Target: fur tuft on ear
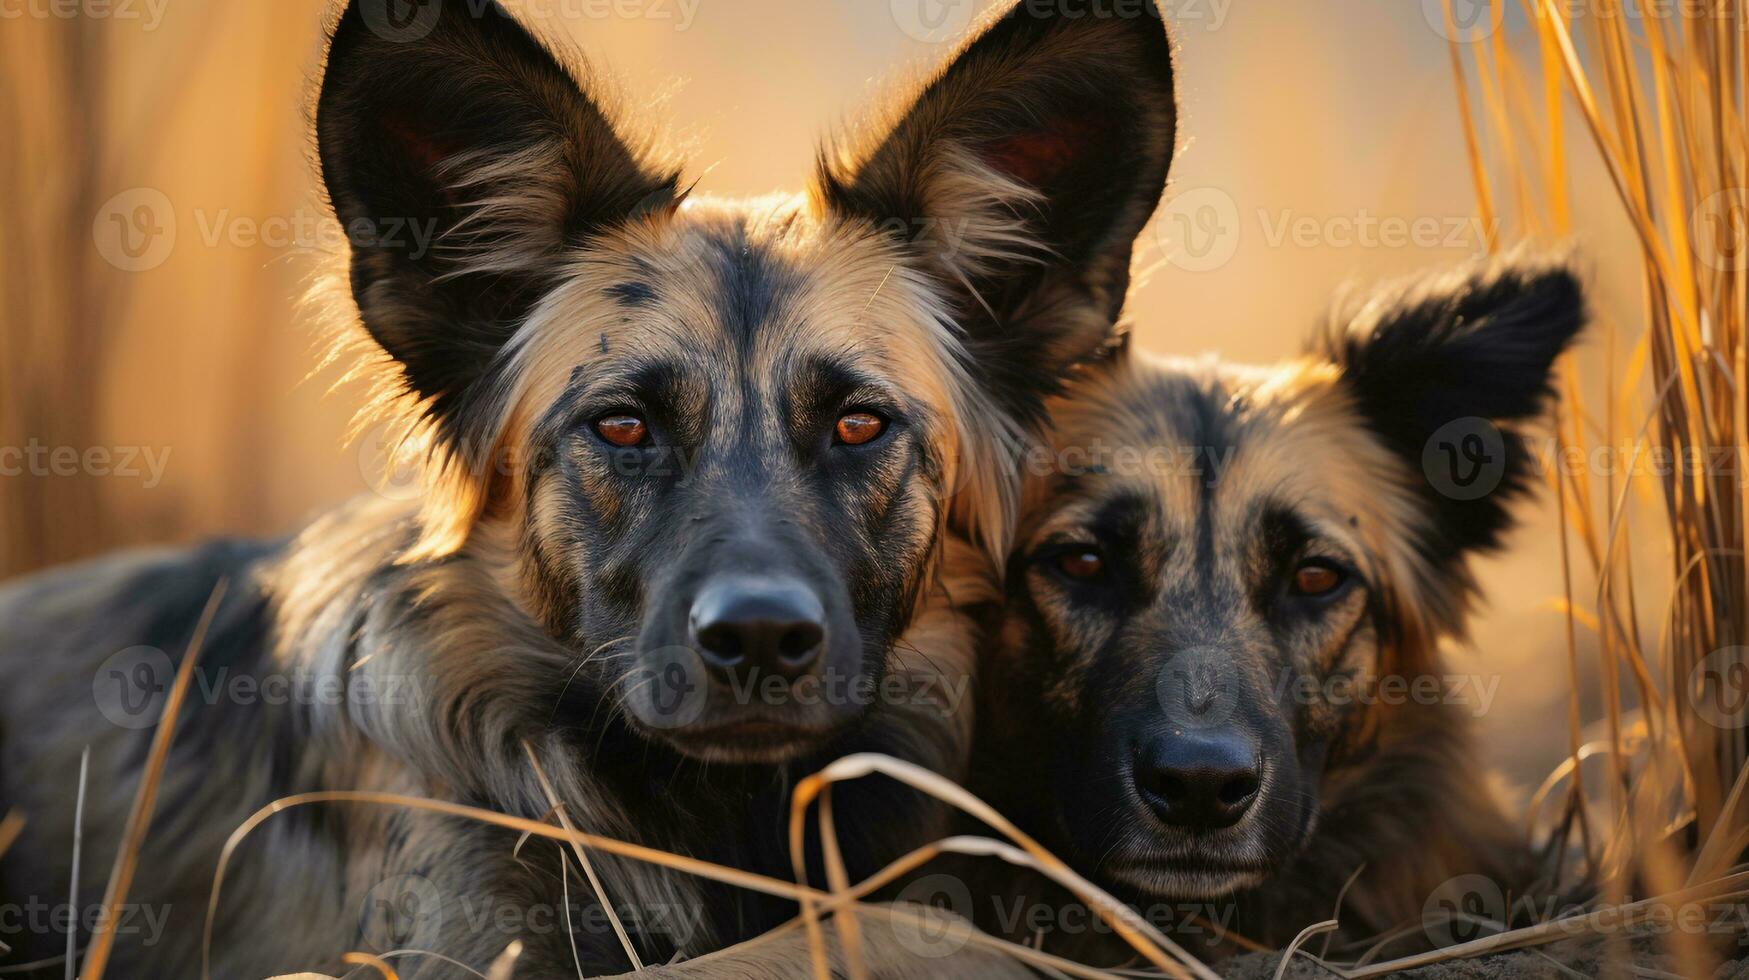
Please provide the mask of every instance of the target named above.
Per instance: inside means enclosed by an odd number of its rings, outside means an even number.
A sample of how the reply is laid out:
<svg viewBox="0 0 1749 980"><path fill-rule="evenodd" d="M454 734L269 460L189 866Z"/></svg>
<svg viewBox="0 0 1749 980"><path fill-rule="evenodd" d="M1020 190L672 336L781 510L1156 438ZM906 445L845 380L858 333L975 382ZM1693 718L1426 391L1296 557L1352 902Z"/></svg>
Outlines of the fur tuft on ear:
<svg viewBox="0 0 1749 980"><path fill-rule="evenodd" d="M646 163L646 153L622 139L604 109L585 92L574 73L494 1L420 4L405 23L366 0L352 0L340 14L332 32L316 108L316 133L323 182L351 246L351 289L367 332L398 365L407 392L420 401L439 435L453 446L476 440L495 387L486 380L492 363L557 269L556 256L607 228L677 200L678 174Z"/></svg>
<svg viewBox="0 0 1749 980"><path fill-rule="evenodd" d="M942 286L980 377L1017 420L1037 423L1042 399L1055 392L1064 369L1094 354L1108 341L1128 289L1133 242L1158 205L1175 147L1176 117L1171 42L1153 0L1138 1L1125 13L1063 10L1061 5L1018 0L989 20L967 45L896 114L851 142L823 150L814 192L816 206L887 234L915 264Z"/></svg>
<svg viewBox="0 0 1749 980"><path fill-rule="evenodd" d="M1379 292L1335 319L1322 344L1322 354L1335 363L1368 425L1407 463L1415 490L1428 509L1431 522L1421 548L1429 559L1446 565L1470 551L1494 549L1512 520L1507 506L1531 487L1535 462L1524 427L1541 415L1553 394L1550 371L1587 321L1581 280L1564 260L1518 256L1493 260L1444 276L1420 279Z"/></svg>

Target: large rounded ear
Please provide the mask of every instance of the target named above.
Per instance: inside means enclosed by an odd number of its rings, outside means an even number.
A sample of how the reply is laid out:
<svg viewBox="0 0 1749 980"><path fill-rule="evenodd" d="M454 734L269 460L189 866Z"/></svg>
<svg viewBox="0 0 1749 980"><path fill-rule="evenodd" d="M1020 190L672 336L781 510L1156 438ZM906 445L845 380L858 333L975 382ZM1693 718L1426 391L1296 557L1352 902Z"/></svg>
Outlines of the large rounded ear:
<svg viewBox="0 0 1749 980"><path fill-rule="evenodd" d="M398 20L399 4L352 0L338 18L331 38L317 106L316 129L322 176L336 213L351 242L351 287L367 331L399 363L407 386L451 439L465 435L485 396L479 382L532 303L550 284L558 253L621 221L674 200L678 174L657 170L617 134L606 113L552 53L492 0L417 4Z"/></svg>
<svg viewBox="0 0 1749 980"><path fill-rule="evenodd" d="M1381 291L1340 317L1324 340L1322 352L1335 362L1366 423L1407 463L1413 484L1430 517L1420 548L1424 558L1444 565L1470 551L1492 549L1512 522L1507 505L1531 487L1536 459L1527 441L1526 426L1542 414L1552 394L1551 373L1554 363L1587 321L1583 290L1577 274L1563 262L1547 259L1507 258Z"/></svg>
<svg viewBox="0 0 1749 980"><path fill-rule="evenodd" d="M894 118L863 133L859 141L823 152L816 191L824 206L844 216L863 219L903 242L910 255L948 290L979 372L1019 418L1036 417L1040 398L1054 391L1062 370L1109 342L1128 287L1132 244L1159 202L1175 148L1176 119L1171 44L1154 0L1143 0L1097 12L1021 0L992 20Z"/></svg>

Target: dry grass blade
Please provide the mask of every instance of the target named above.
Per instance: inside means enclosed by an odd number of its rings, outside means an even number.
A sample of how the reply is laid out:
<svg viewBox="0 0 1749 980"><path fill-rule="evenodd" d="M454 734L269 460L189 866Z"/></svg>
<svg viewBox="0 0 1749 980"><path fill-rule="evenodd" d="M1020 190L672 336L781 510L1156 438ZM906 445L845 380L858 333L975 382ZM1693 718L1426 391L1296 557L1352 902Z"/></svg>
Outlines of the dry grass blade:
<svg viewBox="0 0 1749 980"><path fill-rule="evenodd" d="M956 854L997 858L1022 867L1034 867L1030 856L1009 844L983 837L957 836L940 840L913 850L843 893L823 896L817 911L829 914L861 902L863 898L944 854ZM768 942L788 933L805 927L805 916L798 917L734 948L743 949L750 945ZM696 964L731 955L729 951L719 951L693 959Z"/></svg>
<svg viewBox="0 0 1749 980"><path fill-rule="evenodd" d="M791 847L799 849L802 825L808 806L828 785L880 773L931 795L986 823L1014 842L1025 854L1025 863L1064 887L1085 903L1131 947L1168 976L1183 978L1194 975L1205 980L1219 980L1218 976L1128 907L1078 874L984 802L956 784L922 767L880 754L862 753L841 758L798 783L791 802ZM818 938L818 926L809 920L810 938ZM812 905L803 902L804 920L813 914Z"/></svg>
<svg viewBox="0 0 1749 980"><path fill-rule="evenodd" d="M118 909L126 898L154 808L157 791L173 739L182 704L189 689L205 636L227 588L227 581L221 579L214 588L198 621L161 714L134 799L125 825L122 842L103 897L102 912L88 948L82 977L86 980L99 980L103 975L115 938L115 924L122 920Z"/></svg>
<svg viewBox="0 0 1749 980"><path fill-rule="evenodd" d="M1467 151L1476 188L1478 209L1485 229L1490 250L1496 247L1497 224L1495 220L1493 198L1484 163L1471 108L1460 49L1460 41L1450 0L1442 0L1442 10L1446 35L1449 39L1451 67L1455 78L1459 112L1463 125Z"/></svg>
<svg viewBox="0 0 1749 980"><path fill-rule="evenodd" d="M1338 892L1331 913L1331 921L1340 921L1342 908L1348 894L1368 866L1363 862L1353 871ZM1336 933L1334 929L1325 934L1324 941L1320 949L1319 958L1325 958L1328 954L1330 941Z"/></svg>
<svg viewBox="0 0 1749 980"><path fill-rule="evenodd" d="M997 857L1019 866L1043 870L1033 855L1000 841L974 837L951 837L912 851L842 894L831 894L788 882L600 836L445 801L361 791L321 791L280 799L258 810L231 834L222 852L209 901L202 948L202 979L210 978L210 951L214 918L219 905L224 874L236 847L267 818L300 806L341 802L407 808L454 816L559 841L572 841L603 852L799 902L810 900L821 912L830 913L854 906L860 914L925 925L926 921L916 909L860 903L860 899L945 852ZM964 938L970 944L1006 954L1043 969L1092 980L1109 980L1115 973L1094 969L968 928ZM769 943L802 926L799 919L731 948L696 958L694 964L731 957L754 946ZM521 952L515 943L494 965L491 977L499 977L499 968ZM1199 979L1220 980L1206 968L1193 962ZM408 949L384 956L419 953Z"/></svg>
<svg viewBox="0 0 1749 980"><path fill-rule="evenodd" d="M1586 859L1572 872L1624 908L1628 891L1680 894L1740 861L1749 836L1749 713L1731 673L1749 670L1749 567L1745 563L1749 486L1741 471L1749 429L1749 58L1745 0L1670 5L1602 0L1584 16L1554 0L1522 0L1540 53L1544 113L1462 115L1467 144L1496 146L1510 186L1537 185L1552 217L1545 229L1568 233L1567 201L1574 189L1562 118L1569 96L1638 245L1629 259L1645 295L1624 368L1617 371L1618 330L1602 322L1603 377L1587 377L1573 359L1563 366L1564 417L1557 425L1558 447L1586 455L1592 435L1625 455L1625 466L1588 474L1555 467L1551 478L1561 506L1570 670L1574 685L1596 684L1605 738L1570 745L1570 759L1536 792L1531 817L1535 827L1545 802L1565 782L1565 807L1550 846L1561 859L1570 851L1565 831L1577 822ZM1567 531L1579 540L1595 581L1594 626L1581 646ZM1683 975L1710 975L1715 955L1701 937L1676 929L1662 938ZM1636 552L1667 551L1668 597L1653 596L1636 583ZM1520 199L1518 220L1526 231L1544 230L1534 202ZM1490 109L1504 85L1488 88L1485 54L1470 45ZM1492 60L1508 75L1511 46L1495 35ZM1641 629L1640 611L1664 606L1652 638ZM1545 168L1530 182L1523 163L1546 145ZM1613 960L1633 956L1624 936L1611 936ZM1607 815L1601 840L1587 833L1591 814ZM1584 394L1600 388L1602 411L1588 414ZM1598 780L1581 763L1590 755L1603 756ZM1520 931L1492 939L1497 945L1540 935ZM1478 197L1490 194L1486 168L1476 173ZM1665 533L1655 549L1642 544L1652 527ZM1640 467L1648 457L1681 464ZM1458 50L1458 84L1468 85Z"/></svg>
<svg viewBox="0 0 1749 980"><path fill-rule="evenodd" d="M344 802L408 808L463 818L558 841L575 842L612 855L650 863L738 887L799 902L806 896L820 901L829 895L778 879L588 833L554 827L548 824L447 801L370 791L336 790L297 794L271 802L254 813L231 834L222 848L209 899L202 944L202 980L210 978L210 956L215 917L220 904L223 878L237 847L261 824L274 815L298 807L324 803Z"/></svg>
<svg viewBox="0 0 1749 980"><path fill-rule="evenodd" d="M24 815L16 810L9 810L4 818L0 818L0 855L4 855L21 834L26 822Z"/></svg>
<svg viewBox="0 0 1749 980"><path fill-rule="evenodd" d="M1693 865L1688 884L1715 877L1736 860L1735 856L1741 853L1749 833L1749 820L1743 813L1745 799L1749 797L1749 767L1745 767L1740 772L1715 825L1705 838L1703 846Z"/></svg>
<svg viewBox="0 0 1749 980"><path fill-rule="evenodd" d="M90 750L88 744L81 753L76 795L68 909L79 910L79 887L83 846L83 831L85 804L88 782ZM65 979L72 980L75 976L77 957L77 921L71 921L68 926L65 953Z"/></svg>
<svg viewBox="0 0 1749 980"><path fill-rule="evenodd" d="M1644 924L1649 911L1660 908L1676 909L1702 902L1738 901L1749 891L1749 872L1740 872L1701 886L1654 898L1626 904L1608 904L1585 914L1565 917L1505 932L1449 947L1345 971L1345 975L1355 980L1490 954L1550 943L1578 935L1619 935L1624 925Z"/></svg>
<svg viewBox="0 0 1749 980"><path fill-rule="evenodd" d="M1283 980L1294 958L1299 952L1301 946L1312 938L1321 934L1332 933L1338 929L1340 924L1335 918L1307 926L1299 933L1283 952L1280 961L1274 974L1274 980ZM1306 955L1315 961L1319 958Z"/></svg>
<svg viewBox="0 0 1749 980"><path fill-rule="evenodd" d="M840 849L833 814L831 792L828 786L819 796L819 822L823 853L826 863L828 884L833 894L842 895L848 892L851 886ZM854 906L850 906L832 919L839 929L840 939L844 946L848 970L851 980L867 980L867 969L862 957L860 932Z"/></svg>
<svg viewBox="0 0 1749 980"><path fill-rule="evenodd" d="M512 980L516 964L522 954L523 948L522 943L518 940L511 942L503 952L495 960L488 973L488 980Z"/></svg>
<svg viewBox="0 0 1749 980"><path fill-rule="evenodd" d="M628 959L634 970L642 970L644 966L619 918L581 844L573 836L571 843L574 854ZM566 814L563 803L558 797L540 764L532 746L525 740L523 745L533 771L547 800L562 828L568 832L574 831Z"/></svg>
<svg viewBox="0 0 1749 980"><path fill-rule="evenodd" d="M361 952L348 952L341 957L343 963L350 965L367 966L377 970L383 980L399 980L399 975L390 964L377 955Z"/></svg>

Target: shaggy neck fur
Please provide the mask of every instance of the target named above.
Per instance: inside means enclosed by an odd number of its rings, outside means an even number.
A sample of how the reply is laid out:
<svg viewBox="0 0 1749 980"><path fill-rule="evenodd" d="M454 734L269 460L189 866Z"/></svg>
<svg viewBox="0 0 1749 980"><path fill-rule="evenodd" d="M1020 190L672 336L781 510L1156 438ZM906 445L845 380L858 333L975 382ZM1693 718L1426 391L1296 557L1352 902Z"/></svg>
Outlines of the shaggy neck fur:
<svg viewBox="0 0 1749 980"><path fill-rule="evenodd" d="M551 705L583 654L555 641L518 600L515 551L486 532L444 560L403 564L396 561L419 537L413 512L403 505L364 500L324 518L301 535L268 579L278 629L273 653L286 671L335 679L344 686L391 693L383 698L342 698L312 707L298 726L315 742L344 747L327 758L348 760L349 771L320 773L324 788L369 785L464 802L538 820L553 809L524 753L530 745L575 827L589 832L788 878L788 855L780 848L789 788L816 763L805 759L777 769L703 766L636 738L606 706L588 731L565 730L545 724L539 705ZM893 654L890 671L911 674L925 693L914 703L877 706L861 729L823 755L866 748L888 752L954 777L963 772L972 716L969 704L952 696L971 680L971 627L959 610L994 596L977 551L957 536L947 542L943 567ZM612 903L646 908L699 908L711 890L692 877L602 856L594 863ZM691 951L708 949L739 929L716 915L692 934ZM858 821L847 853L887 851L874 821ZM908 825L890 830L908 840L924 832ZM507 661L527 669L505 672Z"/></svg>

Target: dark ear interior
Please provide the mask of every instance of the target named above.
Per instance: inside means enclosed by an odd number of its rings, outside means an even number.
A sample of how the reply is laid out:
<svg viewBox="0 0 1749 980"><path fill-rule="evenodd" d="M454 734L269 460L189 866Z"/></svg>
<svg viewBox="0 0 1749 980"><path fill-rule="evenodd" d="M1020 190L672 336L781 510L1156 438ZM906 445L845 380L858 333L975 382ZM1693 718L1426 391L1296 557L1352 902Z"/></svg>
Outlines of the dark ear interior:
<svg viewBox="0 0 1749 980"><path fill-rule="evenodd" d="M902 239L916 259L948 286L982 371L1022 398L1050 385L1060 369L1107 343L1127 291L1132 245L1160 200L1175 146L1176 114L1170 41L1158 9L1150 0L1099 14L1058 4L1016 3L985 27L921 92L891 127L871 132L861 145L823 154L817 189L827 206L842 214L861 217Z"/></svg>
<svg viewBox="0 0 1749 980"><path fill-rule="evenodd" d="M1435 560L1452 560L1467 550L1493 548L1511 522L1508 504L1528 489L1534 475L1534 457L1526 441L1525 426L1541 414L1552 394L1551 374L1554 361L1568 347L1587 320L1580 278L1566 265L1554 260L1508 258L1440 277L1420 280L1374 295L1355 313L1341 318L1326 340L1326 353L1339 367L1367 421L1407 463L1435 521L1426 549Z"/></svg>
<svg viewBox="0 0 1749 980"><path fill-rule="evenodd" d="M331 202L352 244L351 286L367 330L401 365L408 385L445 425L456 417L482 374L543 287L555 253L645 209L664 206L673 198L678 175L646 166L564 64L493 1L423 4L405 24L383 16L382 5L353 0L340 16L332 34L317 107L316 127L322 174Z"/></svg>

